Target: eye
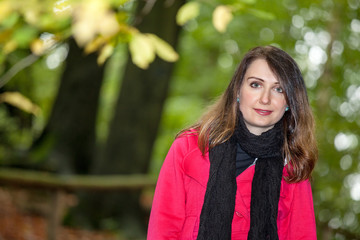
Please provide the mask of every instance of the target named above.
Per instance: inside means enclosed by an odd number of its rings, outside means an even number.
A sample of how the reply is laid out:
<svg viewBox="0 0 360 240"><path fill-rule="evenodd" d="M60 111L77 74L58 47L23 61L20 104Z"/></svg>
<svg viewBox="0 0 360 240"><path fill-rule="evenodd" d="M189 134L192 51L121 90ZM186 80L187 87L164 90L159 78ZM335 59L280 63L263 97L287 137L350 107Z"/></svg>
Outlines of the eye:
<svg viewBox="0 0 360 240"><path fill-rule="evenodd" d="M283 88L279 87L275 87L274 90L279 93L283 93L284 92Z"/></svg>
<svg viewBox="0 0 360 240"><path fill-rule="evenodd" d="M253 88L259 88L261 86L260 83L257 82L253 82L249 85Z"/></svg>

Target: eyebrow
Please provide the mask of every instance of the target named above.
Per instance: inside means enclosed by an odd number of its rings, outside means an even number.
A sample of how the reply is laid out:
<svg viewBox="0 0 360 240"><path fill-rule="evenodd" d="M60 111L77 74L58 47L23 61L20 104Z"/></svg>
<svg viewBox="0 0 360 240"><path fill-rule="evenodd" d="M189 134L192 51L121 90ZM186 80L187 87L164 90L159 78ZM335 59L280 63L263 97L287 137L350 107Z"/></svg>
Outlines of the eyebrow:
<svg viewBox="0 0 360 240"><path fill-rule="evenodd" d="M260 81L265 82L265 80L261 78L253 76L251 76L247 78L247 80L251 79L255 79ZM275 84L280 84L278 81L276 82L273 83Z"/></svg>

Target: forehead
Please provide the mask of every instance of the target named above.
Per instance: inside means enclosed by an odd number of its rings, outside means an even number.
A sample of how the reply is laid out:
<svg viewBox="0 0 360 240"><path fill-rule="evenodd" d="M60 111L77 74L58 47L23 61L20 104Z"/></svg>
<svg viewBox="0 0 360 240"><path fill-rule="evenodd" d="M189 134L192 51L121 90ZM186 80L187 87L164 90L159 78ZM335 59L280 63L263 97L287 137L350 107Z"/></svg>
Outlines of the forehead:
<svg viewBox="0 0 360 240"><path fill-rule="evenodd" d="M254 78L255 79L257 78L263 80L264 82L275 83L279 83L279 81L276 75L271 69L268 64L266 60L262 59L256 59L251 63L246 71L244 78L244 81L246 81Z"/></svg>

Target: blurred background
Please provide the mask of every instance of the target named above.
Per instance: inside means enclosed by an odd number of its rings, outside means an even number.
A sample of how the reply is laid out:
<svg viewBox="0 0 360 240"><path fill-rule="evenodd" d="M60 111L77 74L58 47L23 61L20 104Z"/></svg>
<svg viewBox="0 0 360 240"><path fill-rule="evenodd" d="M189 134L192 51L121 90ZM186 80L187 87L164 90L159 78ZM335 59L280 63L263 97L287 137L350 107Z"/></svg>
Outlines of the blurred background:
<svg viewBox="0 0 360 240"><path fill-rule="evenodd" d="M204 111L225 89L244 54L257 45L274 45L286 51L298 62L307 85L309 98L316 118L319 158L312 180L318 239L360 239L360 41L360 0L195 0L191 1L179 0L30 0L26 1L0 0L0 240L85 239L145 239L148 218L156 179L166 154L177 132L195 122Z"/></svg>

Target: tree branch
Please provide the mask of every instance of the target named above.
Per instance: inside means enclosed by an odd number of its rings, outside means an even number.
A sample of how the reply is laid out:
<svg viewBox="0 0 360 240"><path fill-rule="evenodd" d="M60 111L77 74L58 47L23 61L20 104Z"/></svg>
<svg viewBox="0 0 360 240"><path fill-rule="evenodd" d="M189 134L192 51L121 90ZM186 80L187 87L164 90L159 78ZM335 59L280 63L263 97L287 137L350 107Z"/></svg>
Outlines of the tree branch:
<svg viewBox="0 0 360 240"><path fill-rule="evenodd" d="M107 191L130 189L139 189L147 187L154 187L156 183L156 179L144 174L118 175L60 175L52 173L38 171L3 168L0 171L0 185L11 185L25 187L64 190L84 190Z"/></svg>
<svg viewBox="0 0 360 240"><path fill-rule="evenodd" d="M12 78L19 72L32 64L37 60L38 60L39 56L33 55L35 54L31 54L22 59L9 69L0 79L0 88L2 87Z"/></svg>

